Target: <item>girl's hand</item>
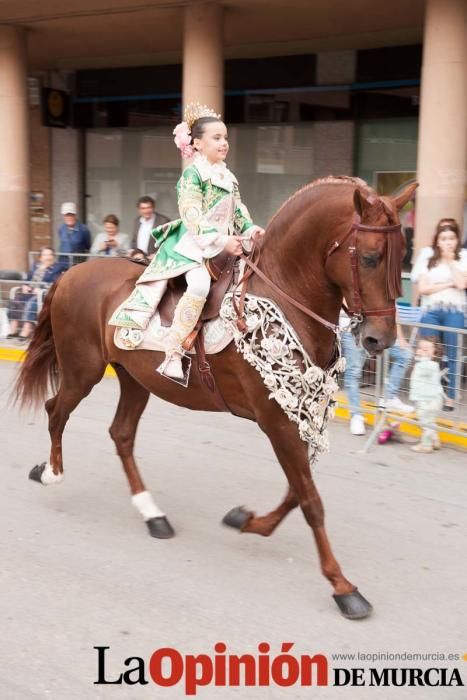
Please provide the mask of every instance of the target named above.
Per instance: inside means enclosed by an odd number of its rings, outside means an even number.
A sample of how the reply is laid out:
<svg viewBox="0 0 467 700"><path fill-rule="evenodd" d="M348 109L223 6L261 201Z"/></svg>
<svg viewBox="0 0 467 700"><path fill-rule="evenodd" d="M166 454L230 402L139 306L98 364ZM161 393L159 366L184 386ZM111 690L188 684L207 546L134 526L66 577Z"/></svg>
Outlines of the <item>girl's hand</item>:
<svg viewBox="0 0 467 700"><path fill-rule="evenodd" d="M253 240L258 243L260 243L263 238L265 234L265 229L259 227L253 235Z"/></svg>
<svg viewBox="0 0 467 700"><path fill-rule="evenodd" d="M243 252L241 240L235 236L229 236L226 244L223 249L231 255L240 256Z"/></svg>

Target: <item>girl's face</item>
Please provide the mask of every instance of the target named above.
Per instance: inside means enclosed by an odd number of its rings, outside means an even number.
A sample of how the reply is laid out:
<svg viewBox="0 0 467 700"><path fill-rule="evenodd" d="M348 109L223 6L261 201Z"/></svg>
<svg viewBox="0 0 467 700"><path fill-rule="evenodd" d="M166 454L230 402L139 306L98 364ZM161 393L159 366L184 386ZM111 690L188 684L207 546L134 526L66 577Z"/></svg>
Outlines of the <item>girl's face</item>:
<svg viewBox="0 0 467 700"><path fill-rule="evenodd" d="M421 359L427 359L432 360L434 356L435 351L435 347L433 342L426 340L421 340L418 344L416 352L416 356Z"/></svg>
<svg viewBox="0 0 467 700"><path fill-rule="evenodd" d="M195 138L193 145L198 152L206 157L211 164L215 164L224 161L227 156L229 148L227 137L227 128L223 122L210 122L205 125L201 138Z"/></svg>
<svg viewBox="0 0 467 700"><path fill-rule="evenodd" d="M445 230L440 233L437 239L437 245L440 249L441 255L450 254L454 253L458 244L458 240L456 235L454 231L450 230Z"/></svg>

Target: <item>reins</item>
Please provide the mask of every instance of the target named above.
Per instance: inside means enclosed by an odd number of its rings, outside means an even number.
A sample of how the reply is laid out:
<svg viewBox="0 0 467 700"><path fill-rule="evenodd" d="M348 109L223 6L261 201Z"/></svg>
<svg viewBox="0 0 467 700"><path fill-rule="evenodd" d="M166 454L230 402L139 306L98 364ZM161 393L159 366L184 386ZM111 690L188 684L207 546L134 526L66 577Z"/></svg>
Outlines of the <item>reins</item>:
<svg viewBox="0 0 467 700"><path fill-rule="evenodd" d="M239 281L233 295L233 305L238 318L237 321L237 326L241 332L245 332L247 328L246 324L243 318L244 304L248 281L253 274L257 274L263 281L283 298L306 315L317 321L335 333L337 332L338 326L328 321L295 300L271 280L258 268L257 264L250 259L256 251L258 252L256 262L260 259L260 251L254 244L249 256L243 255L241 257L249 268ZM239 302L237 307L235 295L239 285L243 285L241 291Z"/></svg>
<svg viewBox="0 0 467 700"><path fill-rule="evenodd" d="M358 267L357 236L358 231L390 234L395 233L401 233L401 224L390 224L382 226L365 225L361 223L359 215L355 214L351 227L341 240L333 243L326 254L325 265L332 254L341 247L349 238L349 252L351 264L353 292L353 308L349 308L344 304L342 305L347 314L351 317L354 325L361 323L366 316L395 316L395 305L382 309L364 309L362 305ZM245 299L249 280L253 274L257 275L272 289L281 297L303 313L335 333L339 331L339 326L325 319L294 299L277 285L259 269L258 264L260 256L260 249L254 241L249 255L241 255L247 268L235 288L232 301L237 317L237 327L243 334L248 329L243 315ZM240 286L241 288L239 300L237 305L236 294Z"/></svg>

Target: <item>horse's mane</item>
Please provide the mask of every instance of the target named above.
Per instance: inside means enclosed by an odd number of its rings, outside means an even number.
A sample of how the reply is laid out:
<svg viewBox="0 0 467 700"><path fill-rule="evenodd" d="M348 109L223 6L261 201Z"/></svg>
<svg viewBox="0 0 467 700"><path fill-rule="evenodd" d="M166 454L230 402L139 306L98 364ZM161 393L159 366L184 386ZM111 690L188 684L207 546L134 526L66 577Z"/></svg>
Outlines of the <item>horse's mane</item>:
<svg viewBox="0 0 467 700"><path fill-rule="evenodd" d="M374 194L374 190L363 180L360 178L346 175L338 176L329 175L325 177L317 179L303 186L289 197L279 208L273 215L267 225L268 230L271 225L288 205L297 200L302 198L305 193L319 186L328 185L351 185L360 188L366 193L370 193Z"/></svg>

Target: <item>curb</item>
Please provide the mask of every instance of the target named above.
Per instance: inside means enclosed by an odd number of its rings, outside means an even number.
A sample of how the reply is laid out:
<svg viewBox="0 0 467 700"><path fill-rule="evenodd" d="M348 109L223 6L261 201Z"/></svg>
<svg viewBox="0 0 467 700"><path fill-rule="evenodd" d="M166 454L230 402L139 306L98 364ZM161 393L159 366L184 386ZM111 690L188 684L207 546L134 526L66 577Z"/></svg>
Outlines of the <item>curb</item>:
<svg viewBox="0 0 467 700"><path fill-rule="evenodd" d="M467 450L467 425L464 423L456 423L450 419L438 418L436 423L439 427L439 437L442 444L459 447ZM421 434L421 430L417 425L404 421L404 414L395 412L391 412L389 415L400 423L398 431L414 438L419 438ZM350 412L348 408L348 403L345 397L339 393L336 398L337 404L335 411L335 416L349 422L350 418ZM366 425L374 426L378 417L377 407L373 404L362 401L363 413ZM465 433L465 435L456 435L443 431L443 427L450 429L456 429ZM412 419L414 414L409 414Z"/></svg>
<svg viewBox="0 0 467 700"><path fill-rule="evenodd" d="M459 425L448 419L438 419L437 423L440 427L439 436L442 443L467 449L467 425L463 424ZM25 350L0 346L0 361L18 362L22 362L25 354ZM399 431L413 437L420 437L421 431L419 427L403 421L403 414L395 413L390 414L400 421ZM350 413L348 407L348 402L342 394L337 394L337 404L335 412L336 417L348 421L350 420ZM377 415L375 406L366 402L362 402L364 419L367 425L374 426ZM454 435L442 430L443 426L451 429L456 428L460 431L465 431L465 436L461 435ZM116 373L112 367L108 365L103 376L112 377L116 377Z"/></svg>
<svg viewBox="0 0 467 700"><path fill-rule="evenodd" d="M23 361L26 350L22 350L14 348L4 347L0 347L0 361L19 362ZM116 374L113 368L109 364L105 371L104 376L116 377Z"/></svg>

